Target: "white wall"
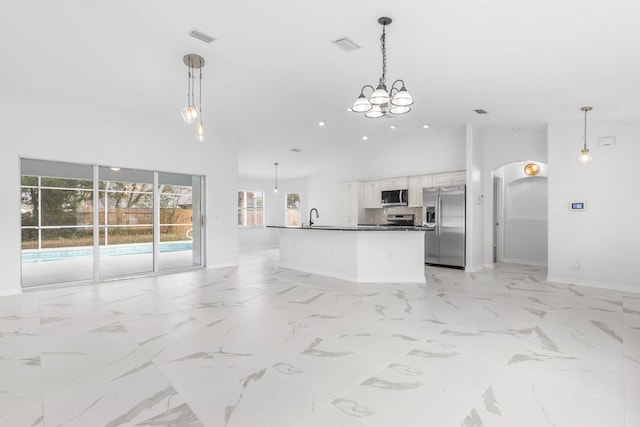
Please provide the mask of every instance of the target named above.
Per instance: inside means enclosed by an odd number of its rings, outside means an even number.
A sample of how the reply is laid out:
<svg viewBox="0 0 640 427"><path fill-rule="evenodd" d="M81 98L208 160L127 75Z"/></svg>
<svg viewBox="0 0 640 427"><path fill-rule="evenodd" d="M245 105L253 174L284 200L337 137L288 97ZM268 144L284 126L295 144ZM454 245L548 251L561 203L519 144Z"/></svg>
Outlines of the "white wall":
<svg viewBox="0 0 640 427"><path fill-rule="evenodd" d="M263 180L247 178L239 178L238 183L238 190L251 191L261 191L265 193L265 225L274 225L281 226L285 225L286 193L300 193L301 201L301 219L304 223L308 221L307 196L307 178L303 178L287 180L279 180L278 185L279 190L277 194L274 191L274 180ZM239 250L244 251L272 248L278 247L278 230L265 227L242 227L241 225L238 229L238 238Z"/></svg>
<svg viewBox="0 0 640 427"><path fill-rule="evenodd" d="M484 189L484 233L482 233L484 266L493 267L493 226L494 222L493 213L493 186L492 171L499 167L512 162L529 160L548 163L547 144L547 131L545 127L536 127L532 128L494 129L483 129L484 151L484 168L482 172Z"/></svg>
<svg viewBox="0 0 640 427"><path fill-rule="evenodd" d="M484 137L482 132L468 123L466 129L466 164L467 176L466 199L466 260L465 265L467 271L474 271L478 270L484 266L484 222L486 198L484 194L484 180L487 179L484 170Z"/></svg>
<svg viewBox="0 0 640 427"><path fill-rule="evenodd" d="M210 126L207 130L207 141L199 144L193 136L193 127L184 126L176 113L175 120L166 121L121 109L97 105L76 104L64 99L51 99L45 94L31 94L24 99L11 93L4 93L0 103L0 114L3 118L3 124L0 128L0 140L2 144L2 156L0 160L0 180L3 184L3 200L7 201L0 213L0 235L4 238L0 247L0 269L4 276L0 284L0 295L20 292L20 201L17 195L20 182L20 157L81 163L108 165L206 176L206 265L210 268L237 264L237 247L238 243L236 222L238 150L238 138L236 134Z"/></svg>
<svg viewBox="0 0 640 427"><path fill-rule="evenodd" d="M637 265L640 255L640 191L637 162L640 157L640 124L625 124L599 123L590 119L588 123L588 147L594 154L593 163L587 166L579 164L576 159L582 145L583 123L567 124L553 123L549 125L549 254L548 279L552 281L640 291L640 282ZM587 210L583 212L571 212L568 208L569 201L587 201ZM616 136L616 145L600 147L597 138L610 135Z"/></svg>
<svg viewBox="0 0 640 427"><path fill-rule="evenodd" d="M537 265L547 265L548 254L547 250L548 242L548 212L547 208L548 192L548 165L538 162L540 169L538 176L530 177L523 172L526 161L510 163L496 170L496 174L502 176L504 204L503 223L504 230L503 253L503 261Z"/></svg>
<svg viewBox="0 0 640 427"><path fill-rule="evenodd" d="M421 139L405 140L401 134L392 140L381 141L374 143L359 143L357 151L347 150L353 154L336 153L334 162L330 167L312 175L308 178L309 208L316 207L320 213L320 218L315 223L319 225L338 225L341 219L339 185L340 181L365 180L401 176L416 175L466 169L466 143L464 126L449 128L426 128Z"/></svg>

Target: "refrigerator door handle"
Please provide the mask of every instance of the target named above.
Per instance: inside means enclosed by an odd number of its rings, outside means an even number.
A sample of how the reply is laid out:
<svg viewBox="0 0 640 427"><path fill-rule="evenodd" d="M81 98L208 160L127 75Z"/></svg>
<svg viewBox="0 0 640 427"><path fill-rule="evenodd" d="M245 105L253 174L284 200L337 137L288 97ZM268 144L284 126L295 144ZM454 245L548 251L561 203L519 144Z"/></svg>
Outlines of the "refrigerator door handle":
<svg viewBox="0 0 640 427"><path fill-rule="evenodd" d="M436 221L437 233L436 233L439 237L441 234L441 223L442 217L441 213L442 203L442 199L438 196L437 203Z"/></svg>

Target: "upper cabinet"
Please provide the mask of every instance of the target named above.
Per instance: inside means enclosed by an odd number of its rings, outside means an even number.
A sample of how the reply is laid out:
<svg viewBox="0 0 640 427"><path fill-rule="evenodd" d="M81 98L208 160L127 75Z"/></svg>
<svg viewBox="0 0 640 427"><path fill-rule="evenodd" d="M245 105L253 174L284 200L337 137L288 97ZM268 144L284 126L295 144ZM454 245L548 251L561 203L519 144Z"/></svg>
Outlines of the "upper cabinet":
<svg viewBox="0 0 640 427"><path fill-rule="evenodd" d="M413 176L409 177L409 198L408 202L410 207L422 207L422 192L423 188L428 188L433 187L433 175L424 175L420 176Z"/></svg>
<svg viewBox="0 0 640 427"><path fill-rule="evenodd" d="M381 185L380 181L368 181L364 183L364 208L381 208Z"/></svg>
<svg viewBox="0 0 640 427"><path fill-rule="evenodd" d="M433 187L445 186L450 185L458 185L466 183L466 171L458 171L454 172L442 173L432 175L433 179Z"/></svg>
<svg viewBox="0 0 640 427"><path fill-rule="evenodd" d="M351 182L344 182L340 184L340 195L342 212L341 213L341 225L352 226L357 225L359 220L364 217L364 183L357 181Z"/></svg>
<svg viewBox="0 0 640 427"><path fill-rule="evenodd" d="M407 177L400 177L397 178L384 179L380 181L381 191L396 190L402 190L408 188L408 181Z"/></svg>

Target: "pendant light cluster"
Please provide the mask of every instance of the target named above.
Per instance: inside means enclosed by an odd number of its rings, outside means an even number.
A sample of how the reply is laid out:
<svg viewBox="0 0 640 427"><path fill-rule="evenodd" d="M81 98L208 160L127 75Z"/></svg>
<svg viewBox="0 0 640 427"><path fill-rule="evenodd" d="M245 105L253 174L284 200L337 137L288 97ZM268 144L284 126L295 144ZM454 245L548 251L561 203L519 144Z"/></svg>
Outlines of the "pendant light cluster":
<svg viewBox="0 0 640 427"><path fill-rule="evenodd" d="M584 127L583 148L578 156L578 160L585 165L591 163L593 160L593 156L587 147L587 112L593 109L591 106L585 106L580 109L584 112Z"/></svg>
<svg viewBox="0 0 640 427"><path fill-rule="evenodd" d="M414 101L405 88L403 80L396 80L391 86L390 91L387 90L386 81L386 26L392 23L391 18L385 17L380 17L377 22L383 26L382 34L380 38L382 54L382 73L376 90L370 85L363 86L359 96L351 108L353 112L362 113L369 118L377 118L385 116L387 113L396 114L404 114L410 111ZM370 88L373 92L367 100L364 94L365 88Z"/></svg>
<svg viewBox="0 0 640 427"><path fill-rule="evenodd" d="M188 68L188 82L187 105L181 112L182 117L186 124L191 124L197 121L196 128L196 139L201 142L204 141L204 126L202 120L202 69L204 66L205 61L200 55L194 54L188 54L183 57L183 61ZM196 108L195 95L195 70L199 70L198 95L198 105Z"/></svg>

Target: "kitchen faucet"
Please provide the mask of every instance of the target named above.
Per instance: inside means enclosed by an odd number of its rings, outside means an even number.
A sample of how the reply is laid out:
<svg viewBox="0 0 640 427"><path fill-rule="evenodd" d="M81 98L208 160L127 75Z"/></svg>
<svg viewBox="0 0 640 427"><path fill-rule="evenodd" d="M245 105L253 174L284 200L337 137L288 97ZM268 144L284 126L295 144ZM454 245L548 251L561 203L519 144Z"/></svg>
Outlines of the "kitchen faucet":
<svg viewBox="0 0 640 427"><path fill-rule="evenodd" d="M310 227L314 224L312 220L312 214L314 210L316 213L316 218L319 218L319 214L317 209L316 208L312 208L310 211L309 218L309 227Z"/></svg>

